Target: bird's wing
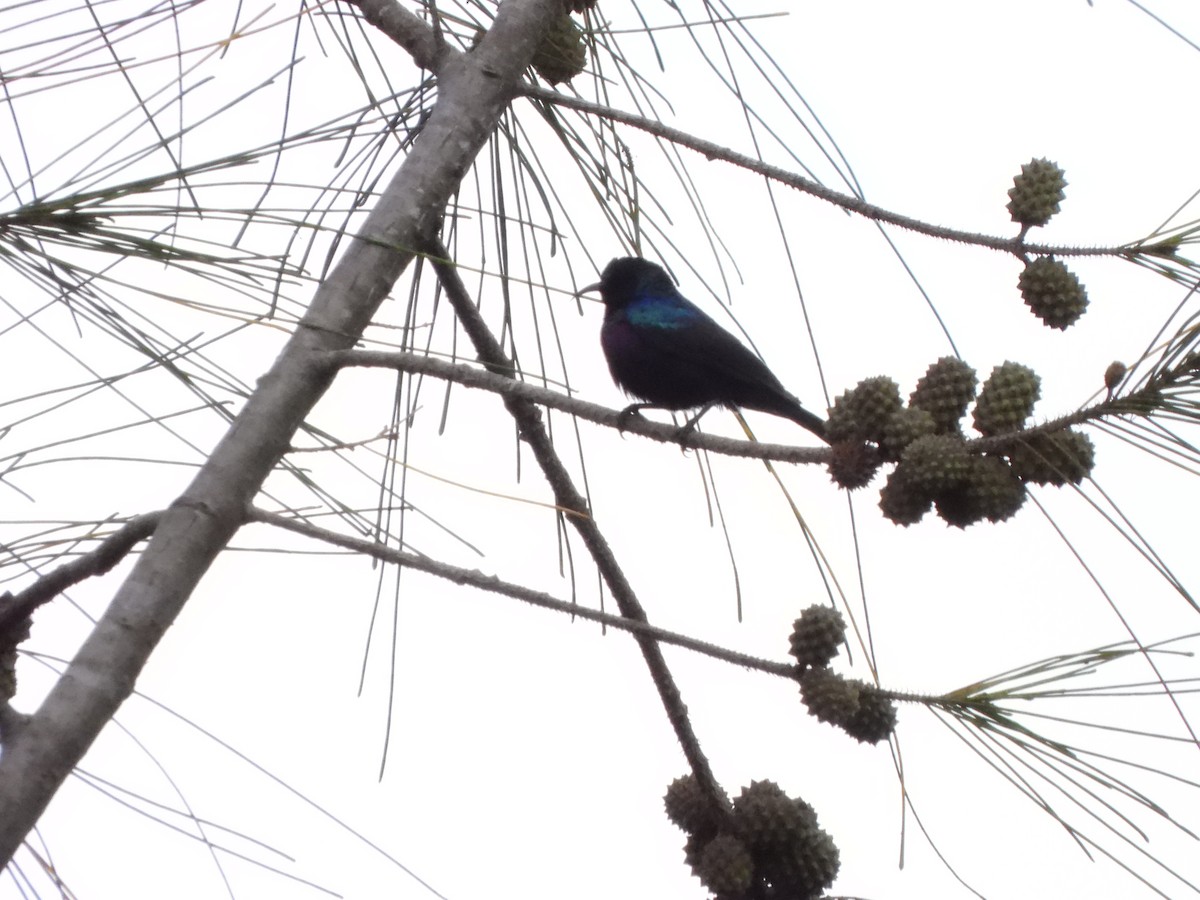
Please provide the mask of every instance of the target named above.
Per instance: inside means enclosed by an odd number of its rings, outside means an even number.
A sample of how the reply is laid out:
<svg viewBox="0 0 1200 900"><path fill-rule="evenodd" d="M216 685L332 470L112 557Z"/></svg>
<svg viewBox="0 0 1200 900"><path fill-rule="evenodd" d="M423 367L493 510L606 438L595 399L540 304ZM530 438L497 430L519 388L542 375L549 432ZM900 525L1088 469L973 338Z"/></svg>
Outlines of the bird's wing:
<svg viewBox="0 0 1200 900"><path fill-rule="evenodd" d="M631 395L675 409L694 408L715 402L785 416L824 438L824 420L803 407L797 398L788 392L763 361L704 312L678 294L643 293L616 312L605 349L616 381Z"/></svg>
<svg viewBox="0 0 1200 900"><path fill-rule="evenodd" d="M720 379L726 383L775 389L784 397L790 397L775 376L755 354L702 310L680 296L669 298L648 298L645 304L634 304L626 310L627 317L634 326L646 349L670 359L680 372Z"/></svg>

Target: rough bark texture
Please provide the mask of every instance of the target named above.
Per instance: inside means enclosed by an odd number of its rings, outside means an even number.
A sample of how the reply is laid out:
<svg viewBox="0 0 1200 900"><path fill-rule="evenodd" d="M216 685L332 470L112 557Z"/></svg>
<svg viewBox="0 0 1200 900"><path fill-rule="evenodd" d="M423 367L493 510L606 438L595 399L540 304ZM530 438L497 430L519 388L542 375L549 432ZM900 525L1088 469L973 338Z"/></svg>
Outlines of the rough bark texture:
<svg viewBox="0 0 1200 900"><path fill-rule="evenodd" d="M320 286L304 319L188 489L167 509L150 543L98 624L40 708L7 741L0 759L0 860L7 863L62 783L131 691L145 662L210 565L244 521L250 504L296 431L334 377L325 354L352 346L426 235L433 233L448 201L511 100L545 27L561 9L561 0L505 0L486 38L469 54L443 53L439 62L437 103L407 158L327 281Z"/></svg>

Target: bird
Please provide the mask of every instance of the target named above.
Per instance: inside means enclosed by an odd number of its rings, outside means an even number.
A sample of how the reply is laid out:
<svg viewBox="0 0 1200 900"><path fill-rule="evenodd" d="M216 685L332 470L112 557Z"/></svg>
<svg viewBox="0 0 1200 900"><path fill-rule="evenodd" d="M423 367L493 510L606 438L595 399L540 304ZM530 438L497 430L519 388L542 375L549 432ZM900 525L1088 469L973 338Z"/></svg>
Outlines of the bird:
<svg viewBox="0 0 1200 900"><path fill-rule="evenodd" d="M660 266L641 257L617 257L606 264L599 282L581 290L580 294L597 290L606 309L599 337L613 380L626 394L638 401L621 412L622 420L651 408L674 411L699 410L680 430L689 431L704 413L716 406L757 410L792 420L825 441L825 422L786 390L761 359L677 290L669 274Z"/></svg>

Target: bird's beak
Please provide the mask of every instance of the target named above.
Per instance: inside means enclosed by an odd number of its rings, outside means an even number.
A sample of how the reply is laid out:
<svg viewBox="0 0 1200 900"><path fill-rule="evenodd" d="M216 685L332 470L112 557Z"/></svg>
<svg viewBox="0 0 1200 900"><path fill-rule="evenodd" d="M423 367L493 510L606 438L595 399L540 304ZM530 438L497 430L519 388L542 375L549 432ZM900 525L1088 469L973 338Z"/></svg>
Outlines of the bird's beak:
<svg viewBox="0 0 1200 900"><path fill-rule="evenodd" d="M584 294L590 293L599 290L601 286L600 281L577 290L573 296L577 298Z"/></svg>

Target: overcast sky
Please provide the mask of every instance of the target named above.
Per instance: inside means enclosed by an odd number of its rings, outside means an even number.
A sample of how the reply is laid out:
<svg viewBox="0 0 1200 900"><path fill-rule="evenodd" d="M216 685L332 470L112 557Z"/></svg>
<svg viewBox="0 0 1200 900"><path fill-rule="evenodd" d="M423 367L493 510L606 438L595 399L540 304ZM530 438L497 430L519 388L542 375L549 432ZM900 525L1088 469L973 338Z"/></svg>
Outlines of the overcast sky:
<svg viewBox="0 0 1200 900"><path fill-rule="evenodd" d="M121 803L129 790L216 823L208 838L279 871L216 852L236 898L679 898L705 896L682 861L683 836L661 813L661 794L687 768L631 638L415 573L381 573L367 561L253 526L221 557L154 657L131 700L44 817L42 834L60 874L80 898L225 897L222 875L205 845ZM1194 94L1200 63L1200 6L1188 0L1147 4L1177 35L1129 1L1017 0L1004 4L755 2L738 13L785 13L749 23L844 154L868 201L925 221L991 234L1015 234L1004 207L1013 174L1033 156L1057 160L1070 182L1061 214L1032 238L1069 245L1120 244L1196 218L1197 169ZM643 250L673 268L682 291L717 316L725 303L776 374L813 410L869 375L891 375L906 396L930 362L956 349L982 376L1008 358L1030 365L1043 379L1038 419L1071 411L1100 391L1110 361L1136 362L1188 292L1121 260L1071 261L1092 299L1082 323L1062 334L1042 327L1019 300L1014 258L889 229L895 250L875 226L786 188L774 188L778 220L761 179L681 151L728 254L716 255L680 205L667 232L679 253L651 236ZM883 519L875 506L882 477L848 502L820 467L779 467L873 648L884 687L939 694L1041 659L1138 637L1146 643L1195 632L1195 612L1107 520L1101 488L1187 588L1197 586L1193 474L1099 433L1095 488L1041 490L1010 523L952 531L934 517L905 530ZM727 790L769 777L811 803L842 852L834 893L883 900L971 897L966 884L988 898L1155 896L1112 861L1091 862L1072 838L919 704L901 706L895 748L863 746L806 716L793 684L668 648L697 732ZM710 460L733 555L710 509L695 455L581 422L579 437L595 514L655 624L762 657L785 661L791 620L829 595L783 495L760 463L715 457ZM562 575L549 492L527 453L519 469L511 425L496 397L457 389L440 435L441 389L427 385L409 458L408 498L480 551L412 514L405 532L417 550L595 607L601 598L577 542L575 583ZM1035 713L1162 733L1161 741L1031 719L1023 724L1184 779L1113 767L1194 831L1198 753L1163 699L1039 703ZM21 521L133 514L169 504L192 468L95 462L30 470L3 501L4 540L33 530ZM656 31L663 72L643 35L622 34L623 49L671 103L665 123L751 153L744 117L701 66L686 30ZM601 306L565 298L610 258L630 252L591 218L564 240L577 277L551 261L557 333L578 396L619 408L597 339ZM1024 771L1043 799L1173 898L1197 893L1146 858L1148 852L1200 885L1195 841L1139 810L1151 842L1122 841L1055 787ZM328 30L301 29L292 130L365 101ZM389 424L394 375L350 373L322 401L313 420L343 440L367 440ZM202 109L288 61L292 32L284 27L241 42L190 77ZM128 569L124 567L38 612L29 651L67 657ZM2 397L26 396L43 366L83 381L67 355L23 325L4 332ZM189 162L279 136L278 93L262 92L229 127L189 146ZM815 177L846 190L798 121L783 121L763 79L747 76L748 97ZM84 83L51 95L64 147L107 116L105 89ZM282 337L266 329L252 339L234 338L224 359L250 384L272 359ZM17 707L29 711L49 683L49 667L25 658ZM748 414L761 440L810 443L791 422ZM595 16L618 30L643 27L631 4L602 0ZM125 431L111 445L125 455L154 457L163 437ZM1088 683L1123 684L1153 680L1135 659ZM644 179L664 164L646 139L630 137ZM220 434L210 422L179 426L204 449ZM49 321L62 341L81 341L66 310ZM704 429L738 437L734 417L715 411ZM835 668L869 678L859 646ZM407 290L402 283L380 316L399 322ZM556 440L573 449L572 421L554 413ZM52 153L51 130L32 132L29 153ZM794 171L799 165L768 139L763 155ZM37 425L34 446L80 421ZM1192 661L1167 660L1165 674L1195 678ZM303 460L321 477L350 477L315 457ZM373 476L380 466L367 447L350 458ZM895 750L920 824L903 806ZM4 271L0 293L25 294L14 272ZM17 878L1 877L0 898L22 897ZM645 3L649 22L674 22L669 10ZM366 478L344 495L375 503ZM683 202L664 169L663 202ZM2 132L5 164L17 153L12 130ZM561 190L583 191L564 167ZM497 326L495 293L482 306ZM211 337L229 324L196 326Z"/></svg>

